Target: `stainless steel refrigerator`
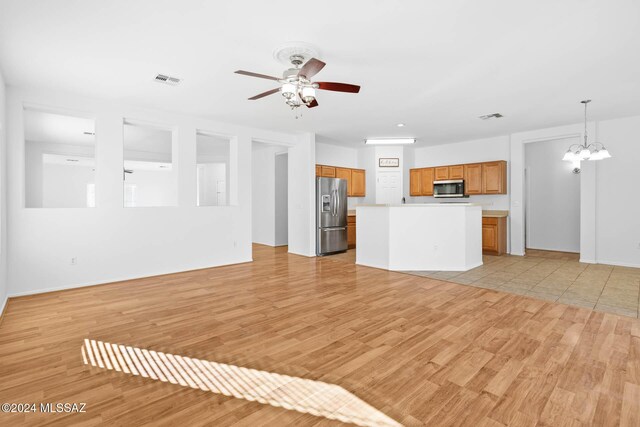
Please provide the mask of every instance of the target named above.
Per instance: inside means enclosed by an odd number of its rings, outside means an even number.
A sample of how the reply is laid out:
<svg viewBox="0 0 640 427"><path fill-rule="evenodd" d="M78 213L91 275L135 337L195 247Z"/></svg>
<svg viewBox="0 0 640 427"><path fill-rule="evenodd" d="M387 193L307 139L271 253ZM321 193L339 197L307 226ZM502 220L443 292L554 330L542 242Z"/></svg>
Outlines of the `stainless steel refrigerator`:
<svg viewBox="0 0 640 427"><path fill-rule="evenodd" d="M316 255L324 255L347 250L347 181L343 179L318 177L316 180L316 223L317 230L316 245Z"/></svg>

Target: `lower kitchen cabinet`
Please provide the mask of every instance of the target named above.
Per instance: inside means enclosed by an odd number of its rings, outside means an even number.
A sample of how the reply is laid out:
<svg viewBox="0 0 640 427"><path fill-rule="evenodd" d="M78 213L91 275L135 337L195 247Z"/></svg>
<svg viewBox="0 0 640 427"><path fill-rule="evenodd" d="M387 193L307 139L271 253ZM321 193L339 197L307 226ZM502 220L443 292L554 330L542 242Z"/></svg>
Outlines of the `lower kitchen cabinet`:
<svg viewBox="0 0 640 427"><path fill-rule="evenodd" d="M503 255L506 251L506 217L482 217L482 247L483 253L495 255Z"/></svg>
<svg viewBox="0 0 640 427"><path fill-rule="evenodd" d="M356 247L356 216L354 215L349 215L347 218L347 233L348 249L352 249Z"/></svg>

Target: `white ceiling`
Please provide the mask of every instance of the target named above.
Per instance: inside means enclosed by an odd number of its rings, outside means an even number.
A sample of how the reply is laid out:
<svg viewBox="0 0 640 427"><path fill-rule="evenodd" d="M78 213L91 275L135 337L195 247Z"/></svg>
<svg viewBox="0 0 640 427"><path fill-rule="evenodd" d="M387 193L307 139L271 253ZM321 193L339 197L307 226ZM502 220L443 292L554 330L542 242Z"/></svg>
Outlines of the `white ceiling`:
<svg viewBox="0 0 640 427"><path fill-rule="evenodd" d="M24 109L25 135L25 140L31 142L42 142L59 144L82 145L93 145L95 140L95 136L85 134L85 132L91 133L95 132L95 124L93 119L69 116L31 109Z"/></svg>
<svg viewBox="0 0 640 427"><path fill-rule="evenodd" d="M227 2L126 0L0 0L0 67L10 85L48 87L115 100L141 106L204 116L218 120L284 131L315 131L321 140L358 146L365 137L415 136L424 146L582 121L581 99L592 98L591 118L598 119L640 114L640 2L628 0L532 0L364 1L326 1L295 8L289 0ZM277 76L285 68L273 59L272 51L285 42L301 40L317 46L326 65L316 80L360 84L363 90L357 95L318 91L319 108L305 110L297 121L278 94L254 102L245 99L274 87L274 82L232 74L237 68ZM175 87L154 83L153 78L158 72L184 78L182 85ZM502 112L502 119L481 122L479 115ZM407 123L403 129L394 125L399 122Z"/></svg>

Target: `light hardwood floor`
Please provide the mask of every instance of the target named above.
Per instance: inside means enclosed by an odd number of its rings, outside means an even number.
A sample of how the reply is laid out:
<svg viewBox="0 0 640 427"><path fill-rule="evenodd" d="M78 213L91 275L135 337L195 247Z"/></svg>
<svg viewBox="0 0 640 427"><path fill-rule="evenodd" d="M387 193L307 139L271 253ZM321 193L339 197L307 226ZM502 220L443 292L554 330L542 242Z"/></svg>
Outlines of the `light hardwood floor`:
<svg viewBox="0 0 640 427"><path fill-rule="evenodd" d="M640 320L497 291L358 266L333 257L308 258L286 254L286 248L254 247L254 263L250 263L11 299L0 327L0 402L87 402L86 414L0 414L0 425L71 425L78 422L87 425L333 425L337 421L123 373L97 369L83 364L80 350L85 338L138 347L339 385L403 425L455 425L478 426L523 425L574 426L585 425L640 426Z"/></svg>

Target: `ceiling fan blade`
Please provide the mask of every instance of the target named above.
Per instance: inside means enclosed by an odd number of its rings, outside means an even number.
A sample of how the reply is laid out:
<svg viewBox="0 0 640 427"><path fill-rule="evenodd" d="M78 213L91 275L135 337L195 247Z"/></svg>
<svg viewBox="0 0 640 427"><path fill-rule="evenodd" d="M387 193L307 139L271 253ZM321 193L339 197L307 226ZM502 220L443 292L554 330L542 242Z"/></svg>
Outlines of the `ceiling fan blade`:
<svg viewBox="0 0 640 427"><path fill-rule="evenodd" d="M247 99L251 100L256 100L267 96L278 92L279 90L280 92L280 88L277 88L261 93L250 98Z"/></svg>
<svg viewBox="0 0 640 427"><path fill-rule="evenodd" d="M314 99L311 103L307 104L306 104L308 108L318 107L317 106L319 105L316 99Z"/></svg>
<svg viewBox="0 0 640 427"><path fill-rule="evenodd" d="M315 82L314 84L318 85L318 89L325 90L343 92L354 93L358 93L360 89L360 86L356 85L342 83L330 82Z"/></svg>
<svg viewBox="0 0 640 427"><path fill-rule="evenodd" d="M318 59L312 58L306 62L300 70L298 74L299 76L303 76L310 79L318 73L326 64Z"/></svg>
<svg viewBox="0 0 640 427"><path fill-rule="evenodd" d="M242 70L238 70L234 73L239 74L254 77L255 77L277 81L281 80L280 79L280 78L275 77L257 73L250 72Z"/></svg>

